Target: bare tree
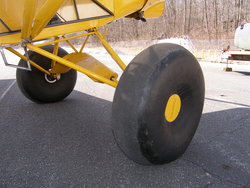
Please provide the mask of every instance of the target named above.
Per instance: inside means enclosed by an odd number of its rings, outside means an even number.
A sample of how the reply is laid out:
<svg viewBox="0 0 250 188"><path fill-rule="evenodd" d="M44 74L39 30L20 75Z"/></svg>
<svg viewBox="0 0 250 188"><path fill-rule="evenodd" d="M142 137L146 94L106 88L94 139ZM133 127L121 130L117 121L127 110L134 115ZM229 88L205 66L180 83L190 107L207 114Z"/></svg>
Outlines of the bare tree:
<svg viewBox="0 0 250 188"><path fill-rule="evenodd" d="M223 38L233 38L235 28L244 23L250 22L250 0L179 0L166 0L166 8L162 17L157 19L149 20L145 23L130 19L123 19L113 23L108 26L112 35L112 40L116 41L121 40L150 39L166 38L166 37L186 35L192 38L203 39L210 39L208 40Z"/></svg>

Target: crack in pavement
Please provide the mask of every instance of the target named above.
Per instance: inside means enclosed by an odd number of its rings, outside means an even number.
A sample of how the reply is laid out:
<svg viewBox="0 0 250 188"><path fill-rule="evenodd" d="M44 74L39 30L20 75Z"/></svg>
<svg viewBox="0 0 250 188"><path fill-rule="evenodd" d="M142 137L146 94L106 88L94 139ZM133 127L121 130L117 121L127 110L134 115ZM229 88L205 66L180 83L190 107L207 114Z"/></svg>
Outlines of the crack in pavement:
<svg viewBox="0 0 250 188"><path fill-rule="evenodd" d="M217 99L209 98L206 97L205 100L207 100L215 102L225 103L230 104L236 106L241 106L245 107L250 108L250 105L243 104L235 102L228 101L222 100Z"/></svg>
<svg viewBox="0 0 250 188"><path fill-rule="evenodd" d="M218 175L212 172L211 172L201 165L199 165L199 164L187 159L181 159L192 164L198 167L204 171L206 173L217 179L222 182L227 182L234 185L242 187L247 187L246 185L240 184L239 183L228 180L226 180L222 178Z"/></svg>
<svg viewBox="0 0 250 188"><path fill-rule="evenodd" d="M222 132L217 134L217 135L214 136L206 142L203 142L209 144L213 142L214 142L215 139L224 134L229 134L236 133L234 132L242 129L245 128L245 124L244 126L242 125L238 127L231 130L225 131Z"/></svg>

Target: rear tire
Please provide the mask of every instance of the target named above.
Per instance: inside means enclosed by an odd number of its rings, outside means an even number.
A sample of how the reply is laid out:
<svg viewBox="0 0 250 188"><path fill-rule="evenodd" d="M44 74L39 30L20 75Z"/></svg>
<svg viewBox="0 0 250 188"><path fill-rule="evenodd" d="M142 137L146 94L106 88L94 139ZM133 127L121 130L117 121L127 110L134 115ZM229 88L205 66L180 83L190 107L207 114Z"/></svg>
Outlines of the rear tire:
<svg viewBox="0 0 250 188"><path fill-rule="evenodd" d="M72 69L66 73L59 76L57 80L49 76L32 66L32 71L26 71L21 69L17 69L16 74L17 83L22 93L29 99L35 102L42 103L46 103L57 102L62 100L68 96L73 90L77 79L77 72ZM51 59L50 59L32 51L28 52L30 60L35 62L42 67L47 70L51 69ZM63 57L68 54L66 51L59 47L58 52L58 56ZM51 44L47 46L41 48L52 53L54 48ZM25 66L26 64L25 60L20 60L19 66Z"/></svg>
<svg viewBox="0 0 250 188"><path fill-rule="evenodd" d="M197 61L193 55L183 47L173 44L158 44L148 48L135 57L122 75L115 93L112 110L112 128L115 139L118 145L127 157L140 164L162 164L170 162L176 159L184 153L192 139L198 126L202 112L204 101L204 94L205 90L203 74ZM176 97L181 102L181 106L176 108L177 112L170 118L165 115L167 103ZM171 113L175 110L170 109Z"/></svg>

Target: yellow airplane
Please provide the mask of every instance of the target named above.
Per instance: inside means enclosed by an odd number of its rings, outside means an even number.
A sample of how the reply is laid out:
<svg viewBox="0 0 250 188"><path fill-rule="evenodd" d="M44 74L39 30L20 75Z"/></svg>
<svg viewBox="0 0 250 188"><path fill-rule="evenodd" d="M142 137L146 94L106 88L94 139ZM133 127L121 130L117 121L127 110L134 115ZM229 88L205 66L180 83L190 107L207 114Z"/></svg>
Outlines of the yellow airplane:
<svg viewBox="0 0 250 188"><path fill-rule="evenodd" d="M144 21L148 19L160 17L164 13L165 0L159 0L26 0L0 0L0 50L4 63L8 66L17 68L16 74L17 84L24 95L29 99L35 102L42 103L56 102L62 100L70 94L74 88L77 77L77 71L86 75L94 81L107 84L116 88L112 110L112 128L116 142L127 157L140 164L161 164L170 162L176 159L184 153L192 139L198 126L202 112L204 101L204 78L200 67L194 56L187 49L175 44L156 44L146 49L136 56L127 67L106 40L102 33L97 28L118 19L125 17ZM90 55L82 52L90 36L96 36L100 42L123 71L119 81L117 73L110 69ZM8 62L5 54L6 50L21 58L18 64ZM79 50L69 40L79 38L85 39ZM75 51L69 54L59 45L64 41ZM24 56L16 50L15 46L21 46L24 50ZM86 31L81 34L70 36L65 34L75 33L81 31Z"/></svg>

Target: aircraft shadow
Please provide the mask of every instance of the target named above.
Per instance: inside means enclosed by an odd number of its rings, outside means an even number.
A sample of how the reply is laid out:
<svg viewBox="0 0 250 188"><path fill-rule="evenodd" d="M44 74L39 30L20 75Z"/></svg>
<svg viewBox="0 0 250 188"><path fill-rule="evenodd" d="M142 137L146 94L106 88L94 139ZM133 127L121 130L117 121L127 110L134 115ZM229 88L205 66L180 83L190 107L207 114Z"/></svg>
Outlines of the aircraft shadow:
<svg viewBox="0 0 250 188"><path fill-rule="evenodd" d="M185 154L179 159L172 163L160 166L141 166L127 159L118 148L114 141L111 130L111 114L112 102L88 95L75 90L67 99L61 102L49 104L36 104L23 97L15 84L0 103L0 185L5 187L150 187L183 186L191 183L190 187L199 186L207 186L209 182L215 186L228 185L250 185L250 179L250 147L250 139L249 135L250 129L250 108L239 108L203 114L197 133ZM11 80L6 81L0 81L0 86L10 82Z"/></svg>
<svg viewBox="0 0 250 188"><path fill-rule="evenodd" d="M234 71L234 72L242 74L246 76L250 76L250 72L242 71Z"/></svg>

